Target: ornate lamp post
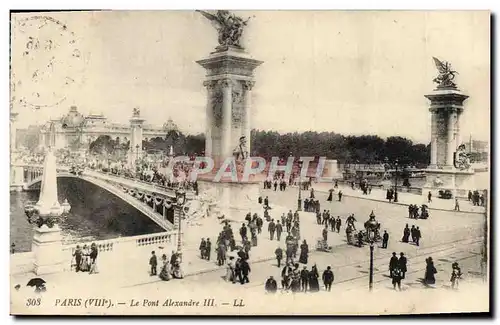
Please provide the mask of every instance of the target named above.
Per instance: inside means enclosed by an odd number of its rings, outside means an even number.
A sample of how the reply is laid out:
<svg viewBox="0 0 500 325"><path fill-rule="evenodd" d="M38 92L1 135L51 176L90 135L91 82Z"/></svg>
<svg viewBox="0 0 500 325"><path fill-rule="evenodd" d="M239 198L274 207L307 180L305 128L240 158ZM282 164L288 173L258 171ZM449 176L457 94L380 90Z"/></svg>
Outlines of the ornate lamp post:
<svg viewBox="0 0 500 325"><path fill-rule="evenodd" d="M370 245L370 259L369 280L369 290L372 291L373 287L373 265L374 245L376 232L378 228L378 224L379 224L375 219L375 215L373 211L373 209L370 215L370 218L365 224L366 229L368 238Z"/></svg>
<svg viewBox="0 0 500 325"><path fill-rule="evenodd" d="M177 189L175 193L176 193L176 204L179 209L178 224L178 237L177 248L177 252L180 258L182 258L182 237L181 239L182 233L181 231L182 227L182 222L184 211L184 206L186 202L186 191L183 189Z"/></svg>
<svg viewBox="0 0 500 325"><path fill-rule="evenodd" d="M298 189L299 187L298 196L298 206L297 210L300 211L302 211L302 206L301 189L302 183L301 176L301 172L303 163L301 160L298 162L299 170L299 180Z"/></svg>

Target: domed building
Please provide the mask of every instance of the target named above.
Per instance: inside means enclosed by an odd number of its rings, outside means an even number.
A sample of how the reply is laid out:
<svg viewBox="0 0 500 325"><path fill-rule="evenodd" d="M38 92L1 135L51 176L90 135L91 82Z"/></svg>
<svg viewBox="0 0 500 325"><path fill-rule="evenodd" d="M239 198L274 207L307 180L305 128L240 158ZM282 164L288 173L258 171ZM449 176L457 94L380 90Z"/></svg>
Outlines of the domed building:
<svg viewBox="0 0 500 325"><path fill-rule="evenodd" d="M68 114L61 118L61 127L64 129L74 129L83 126L85 119L85 117L80 113L78 111L76 106L71 106Z"/></svg>
<svg viewBox="0 0 500 325"><path fill-rule="evenodd" d="M71 106L67 114L59 118L48 121L40 128L39 141L39 146L44 147L52 146L56 149L66 148L72 151L76 151L88 148L89 144L102 135L107 135L123 143L129 141L132 131L131 124L124 124L110 123L107 118L102 114L92 113L88 115L81 114L76 106ZM164 137L170 132L174 130L178 132L178 128L171 119L161 126L155 126L143 123L144 121L138 114L139 110L135 111L130 122L139 120L142 126L142 135L143 139L158 137Z"/></svg>

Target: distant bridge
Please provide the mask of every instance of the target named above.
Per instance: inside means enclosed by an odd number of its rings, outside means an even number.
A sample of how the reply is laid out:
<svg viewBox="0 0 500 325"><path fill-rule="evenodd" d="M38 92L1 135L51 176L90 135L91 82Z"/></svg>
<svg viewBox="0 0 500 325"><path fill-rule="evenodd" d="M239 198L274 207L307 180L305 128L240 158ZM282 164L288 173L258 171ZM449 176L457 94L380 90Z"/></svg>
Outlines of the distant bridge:
<svg viewBox="0 0 500 325"><path fill-rule="evenodd" d="M116 196L142 213L164 229L170 231L177 228L179 212L175 207L175 189L168 188L150 183L109 174L90 170L83 171L82 175L76 175L69 172L69 168L65 166L57 166L57 177L73 178L77 178L93 184L103 189ZM43 172L43 165L15 164L12 168L21 168L24 170L23 175L23 186L24 190L36 190L40 188ZM195 198L194 193L188 191L185 196L188 202Z"/></svg>

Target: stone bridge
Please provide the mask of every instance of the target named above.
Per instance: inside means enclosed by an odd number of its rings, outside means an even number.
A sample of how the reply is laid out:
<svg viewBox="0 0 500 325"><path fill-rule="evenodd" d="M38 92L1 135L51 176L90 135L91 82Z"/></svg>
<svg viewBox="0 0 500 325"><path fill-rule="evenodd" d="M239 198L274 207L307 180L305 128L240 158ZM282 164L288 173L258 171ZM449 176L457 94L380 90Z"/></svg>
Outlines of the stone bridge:
<svg viewBox="0 0 500 325"><path fill-rule="evenodd" d="M194 192L188 191L186 194L187 203L184 207L184 213L182 214L179 208L175 205L175 189L162 186L142 181L91 170L85 170L81 175L77 175L69 171L69 167L63 166L57 166L57 178L77 178L95 185L103 189L116 196L142 213L153 221L165 230L170 231L177 228L180 214L185 218L197 214L202 213L200 204L195 205L193 201L197 201ZM42 165L15 165L19 175L22 169L23 180L22 181L24 190L39 190L41 183L43 171Z"/></svg>

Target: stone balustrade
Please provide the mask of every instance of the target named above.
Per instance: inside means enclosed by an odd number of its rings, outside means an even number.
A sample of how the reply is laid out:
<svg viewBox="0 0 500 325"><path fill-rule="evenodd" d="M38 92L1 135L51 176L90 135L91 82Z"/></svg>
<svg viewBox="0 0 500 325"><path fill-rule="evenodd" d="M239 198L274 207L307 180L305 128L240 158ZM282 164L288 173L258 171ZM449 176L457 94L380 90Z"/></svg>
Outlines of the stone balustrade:
<svg viewBox="0 0 500 325"><path fill-rule="evenodd" d="M163 245L173 250L177 248L177 241L178 231L164 232L142 235L127 237L120 237L106 240L86 241L63 245L64 267L64 271L70 271L72 258L77 246L81 248L86 244L89 248L92 243L97 244L98 252L98 258L105 258L110 253L123 253L130 252L131 249L136 249L147 246ZM11 255L11 274L19 274L33 272L34 268L33 264L35 258L33 252L25 252L21 253L16 253Z"/></svg>

